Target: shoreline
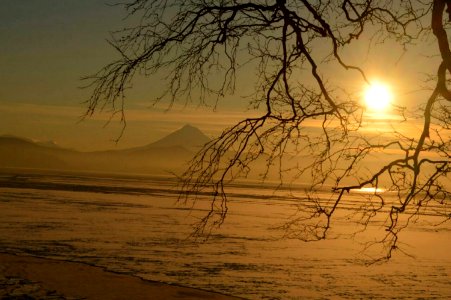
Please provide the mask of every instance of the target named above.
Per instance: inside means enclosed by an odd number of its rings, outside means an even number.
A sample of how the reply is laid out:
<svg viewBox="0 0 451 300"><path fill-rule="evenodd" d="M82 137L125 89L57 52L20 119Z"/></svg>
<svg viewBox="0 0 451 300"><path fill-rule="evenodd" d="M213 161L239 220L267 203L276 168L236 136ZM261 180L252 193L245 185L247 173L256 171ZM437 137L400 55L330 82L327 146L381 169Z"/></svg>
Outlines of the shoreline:
<svg viewBox="0 0 451 300"><path fill-rule="evenodd" d="M117 273L108 271L104 268L84 263L25 255L0 252L0 299L23 297L33 297L29 299L136 299L187 299L235 300L233 299L244 299L219 293L143 279L137 276Z"/></svg>

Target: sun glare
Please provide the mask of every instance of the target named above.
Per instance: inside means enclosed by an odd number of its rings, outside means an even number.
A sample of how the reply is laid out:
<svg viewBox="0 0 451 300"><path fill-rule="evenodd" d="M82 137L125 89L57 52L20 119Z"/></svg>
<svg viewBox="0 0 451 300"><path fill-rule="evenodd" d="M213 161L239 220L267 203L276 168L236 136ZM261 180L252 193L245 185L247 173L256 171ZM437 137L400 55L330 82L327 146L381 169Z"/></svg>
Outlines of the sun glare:
<svg viewBox="0 0 451 300"><path fill-rule="evenodd" d="M365 89L364 97L365 103L368 109L374 111L378 112L386 110L389 106L392 100L393 95L389 87L385 84L378 82L374 82Z"/></svg>

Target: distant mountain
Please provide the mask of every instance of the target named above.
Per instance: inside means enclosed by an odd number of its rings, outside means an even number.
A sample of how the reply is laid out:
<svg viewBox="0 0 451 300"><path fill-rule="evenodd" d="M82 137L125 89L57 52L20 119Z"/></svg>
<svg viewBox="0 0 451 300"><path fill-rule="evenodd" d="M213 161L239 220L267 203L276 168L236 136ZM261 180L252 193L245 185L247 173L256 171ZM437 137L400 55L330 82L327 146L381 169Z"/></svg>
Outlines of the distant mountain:
<svg viewBox="0 0 451 300"><path fill-rule="evenodd" d="M180 129L168 135L157 141L147 145L143 147L134 148L134 150L138 150L173 147L175 146L182 147L192 152L196 152L202 148L202 146L209 142L210 140L202 131L195 127L188 124Z"/></svg>
<svg viewBox="0 0 451 300"><path fill-rule="evenodd" d="M55 142L35 142L29 139L12 136L0 136L0 167L21 168L32 168L65 170L140 173L164 173L168 171L180 171L184 169L187 163L194 155L197 150L210 139L199 130L191 125L187 125L182 128L155 142L142 147L119 150L84 152L61 148Z"/></svg>

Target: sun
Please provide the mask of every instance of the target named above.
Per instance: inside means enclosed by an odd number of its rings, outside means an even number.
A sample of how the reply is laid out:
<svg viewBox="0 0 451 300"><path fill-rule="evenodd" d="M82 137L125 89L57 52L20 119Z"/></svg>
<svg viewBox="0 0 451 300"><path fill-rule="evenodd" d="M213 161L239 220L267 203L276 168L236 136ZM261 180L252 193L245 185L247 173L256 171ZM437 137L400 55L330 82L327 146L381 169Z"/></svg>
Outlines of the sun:
<svg viewBox="0 0 451 300"><path fill-rule="evenodd" d="M389 86L383 83L379 82L374 82L368 86L364 93L364 98L366 106L369 110L379 112L386 110L389 106L393 98L393 95Z"/></svg>

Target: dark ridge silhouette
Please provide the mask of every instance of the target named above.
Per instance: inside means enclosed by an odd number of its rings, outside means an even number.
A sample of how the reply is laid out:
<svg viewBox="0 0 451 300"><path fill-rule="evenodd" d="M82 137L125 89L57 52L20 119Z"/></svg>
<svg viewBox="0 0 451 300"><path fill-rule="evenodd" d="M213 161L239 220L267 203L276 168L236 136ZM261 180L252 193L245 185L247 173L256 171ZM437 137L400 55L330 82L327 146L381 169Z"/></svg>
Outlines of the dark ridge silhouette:
<svg viewBox="0 0 451 300"><path fill-rule="evenodd" d="M53 140L43 141L35 141L31 139L26 138L13 135L11 135L5 134L7 135L2 135L1 134L0 139L5 142L8 141L11 143L21 143L21 142L25 143L34 144L36 145L43 146L51 148L57 148L64 149L54 141ZM65 148L68 150L70 149Z"/></svg>
<svg viewBox="0 0 451 300"><path fill-rule="evenodd" d="M61 170L115 172L138 173L157 173L176 172L182 170L198 149L209 140L198 128L187 125L182 128L155 142L142 147L131 148L122 150L97 151L93 152L83 152L62 148L53 142L35 142L29 139L8 135L0 136L0 167L17 168L31 168Z"/></svg>

